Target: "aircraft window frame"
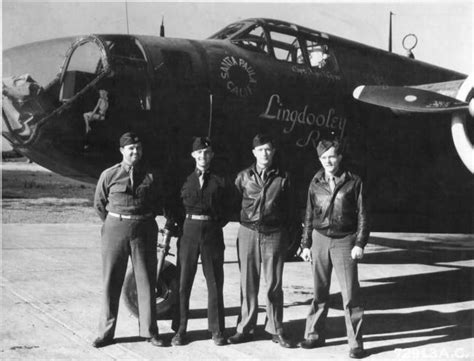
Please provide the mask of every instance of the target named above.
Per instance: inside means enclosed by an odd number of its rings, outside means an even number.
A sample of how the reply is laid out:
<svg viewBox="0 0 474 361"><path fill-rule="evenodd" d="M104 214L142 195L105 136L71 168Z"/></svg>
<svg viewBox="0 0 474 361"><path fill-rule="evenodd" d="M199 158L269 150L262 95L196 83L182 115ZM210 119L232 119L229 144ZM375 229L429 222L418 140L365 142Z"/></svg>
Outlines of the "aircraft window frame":
<svg viewBox="0 0 474 361"><path fill-rule="evenodd" d="M254 51L269 55L272 55L271 50L269 43L268 34L264 26L260 24L253 24L253 25L237 36L231 39L232 43L236 45L244 48L248 50ZM256 32L261 30L261 32L259 33Z"/></svg>
<svg viewBox="0 0 474 361"><path fill-rule="evenodd" d="M79 44L74 48L69 57L68 62L66 67L68 71L79 71L83 73L93 74L96 75L101 67L102 61L102 53L100 48L93 42L84 42ZM83 56L83 52L87 47L91 47L94 52L93 57L91 56L92 52L91 50L86 56ZM93 63L88 61L88 65L84 66L84 61L86 59L88 60L93 59ZM80 61L79 63L78 58Z"/></svg>
<svg viewBox="0 0 474 361"><path fill-rule="evenodd" d="M111 69L111 63L114 68L118 67L129 68L132 74L135 72L140 75L137 81L132 82L135 87L141 109L147 111L151 110L151 99L150 64L148 60L148 56L145 49L138 39L126 39L122 41L128 41L136 48L138 57L129 57L119 53L114 54L110 52L110 44L120 42L122 38L106 37L99 37L93 35L81 39L74 43L68 51L62 70L60 81L61 86L59 98L61 102L67 102L85 93L102 79L110 73ZM66 89L71 87L65 83L72 81L68 79L72 72L69 67L76 50L88 43L95 45L100 52L101 57L97 64L92 78L82 87L73 91Z"/></svg>
<svg viewBox="0 0 474 361"><path fill-rule="evenodd" d="M237 35L240 32L246 28L249 24L245 22L238 22L229 25L222 29L216 33L209 37L209 39L214 39L221 40L230 39Z"/></svg>
<svg viewBox="0 0 474 361"><path fill-rule="evenodd" d="M338 62L333 49L328 42L323 39L319 38L311 37L305 37L302 41L304 44L303 48L305 49L308 65L313 71L330 73L339 74L340 70ZM313 64L311 63L312 59L311 53L325 53ZM320 48L316 51L309 51L315 48Z"/></svg>
<svg viewBox="0 0 474 361"><path fill-rule="evenodd" d="M307 50L307 41L317 42L321 42L320 37L307 36L307 34L301 34L296 27L270 23L251 23L241 22L233 35L228 33L227 38L234 44L245 49L269 55L278 61L294 65L307 66L316 69L315 67L311 67L310 56ZM214 35L210 38L220 39L219 35L229 27L227 27ZM339 67L334 57L335 66L334 72L339 74ZM329 53L333 56L331 49ZM280 38L287 38L286 41Z"/></svg>
<svg viewBox="0 0 474 361"><path fill-rule="evenodd" d="M292 59L296 59L296 51L297 49L285 43L273 40L272 43L274 55L276 60L283 61L296 64L296 63L297 62Z"/></svg>
<svg viewBox="0 0 474 361"><path fill-rule="evenodd" d="M305 63L304 57L298 56L298 50L302 53L301 47L301 43L299 39L298 34L294 34L289 32L284 31L277 27L270 27L270 29L267 29L269 36L271 40L270 42L273 50L274 56L276 60L283 61L291 64L304 65ZM283 57L279 55L280 51L286 52ZM276 39L272 34L277 34L281 39ZM286 40L290 40L291 37L292 42L284 41Z"/></svg>
<svg viewBox="0 0 474 361"><path fill-rule="evenodd" d="M302 47L300 47L296 49L296 64L299 65L303 65L308 66L308 63L305 51L304 50Z"/></svg>
<svg viewBox="0 0 474 361"><path fill-rule="evenodd" d="M90 36L79 39L70 46L66 53L64 62L61 68L61 73L59 81L60 85L59 102L67 103L73 99L84 94L98 82L110 73L110 67L108 50L104 42L95 35ZM67 94L71 91L64 88L69 86L65 82L69 82L68 75L73 72L69 69L70 62L76 51L85 44L90 44L95 45L100 53L100 59L97 63L94 73L88 73L94 75L92 79L81 89L70 96Z"/></svg>

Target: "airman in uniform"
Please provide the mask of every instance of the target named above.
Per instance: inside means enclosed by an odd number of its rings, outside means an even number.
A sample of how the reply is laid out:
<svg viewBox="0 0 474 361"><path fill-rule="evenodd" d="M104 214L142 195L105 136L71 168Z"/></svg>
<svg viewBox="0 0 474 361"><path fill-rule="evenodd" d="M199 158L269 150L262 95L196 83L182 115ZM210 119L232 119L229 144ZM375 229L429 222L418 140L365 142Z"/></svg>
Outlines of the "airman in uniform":
<svg viewBox="0 0 474 361"><path fill-rule="evenodd" d="M314 280L314 295L306 321L305 340L299 343L300 347L308 349L324 346L326 340L325 323L329 307L329 293L332 269L335 270L341 289L347 334L350 348L349 357L354 358L361 358L365 356L362 338L362 327L363 309L359 294L359 286L357 268L357 261L362 259L369 236L365 195L360 177L344 168L341 163L342 155L340 144L337 140L328 140L322 139L317 146L318 156L323 168L316 173L309 186L302 244L303 250L301 256L305 261L312 261L312 269Z"/></svg>
<svg viewBox="0 0 474 361"><path fill-rule="evenodd" d="M225 326L223 292L224 273L223 269L224 257L224 242L222 229L229 220L233 189L231 182L211 169L211 161L214 155L209 138L199 137L193 141L191 156L195 159L196 168L187 178L181 190L181 200L185 215L182 237L179 239L178 248L179 296L179 311L173 321L173 329L177 331L171 341L172 345L177 346L185 345L188 341L186 334L189 312L189 303L191 291L197 269L198 258L201 257L202 267L208 290L208 329L211 333L214 343L219 346L227 344L224 334Z"/></svg>
<svg viewBox="0 0 474 361"><path fill-rule="evenodd" d="M122 135L120 139L120 151L123 158L121 162L103 171L97 185L94 200L94 207L103 222L101 233L101 239L104 291L101 315L99 323L99 336L93 343L93 347L103 347L113 343L117 319L120 296L129 256L132 262L136 281L137 289L139 316L139 334L155 346L164 346L163 340L158 337L158 329L156 321L156 303L155 288L157 268L157 235L158 229L155 218L158 212L159 199L161 190L157 176L141 162L142 154L142 144L140 138L134 133L129 132Z"/></svg>
<svg viewBox="0 0 474 361"><path fill-rule="evenodd" d="M252 339L256 324L258 312L258 294L262 267L266 285L266 325L265 330L272 335L272 341L279 344L283 347L293 347L292 343L285 336L283 330L283 300L282 279L284 262L288 245L288 231L294 212L292 190L289 174L276 165L274 161L275 148L273 139L265 134L257 134L253 140L253 152L256 162L248 168L241 171L234 182L241 199L240 225L237 243L239 265L240 269L241 309L235 334L229 338L229 342L234 344L246 342Z"/></svg>

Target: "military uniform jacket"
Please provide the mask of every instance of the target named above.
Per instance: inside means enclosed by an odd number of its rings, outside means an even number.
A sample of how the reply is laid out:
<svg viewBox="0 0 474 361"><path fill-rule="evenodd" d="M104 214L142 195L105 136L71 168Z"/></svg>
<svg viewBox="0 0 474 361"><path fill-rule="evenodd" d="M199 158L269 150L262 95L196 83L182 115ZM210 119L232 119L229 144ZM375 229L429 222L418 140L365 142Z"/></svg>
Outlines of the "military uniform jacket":
<svg viewBox="0 0 474 361"><path fill-rule="evenodd" d="M181 189L181 200L186 214L205 215L211 216L215 220L223 227L230 219L232 212L232 205L235 195L232 185L228 179L211 171L204 172L204 182L201 188L197 171L193 171L187 178Z"/></svg>
<svg viewBox="0 0 474 361"><path fill-rule="evenodd" d="M329 237L340 238L353 233L357 234L355 244L363 248L367 243L369 235L368 219L365 196L363 189L363 184L360 177L348 171L342 172L339 183L337 183L334 192L331 191L329 185L324 176L324 168L316 173L309 186L302 244L302 247L309 248L312 243L312 238L311 234L313 229L317 230L321 233Z"/></svg>
<svg viewBox="0 0 474 361"><path fill-rule="evenodd" d="M241 224L251 229L264 233L269 233L281 230L282 228L289 227L295 213L294 209L293 192L288 173L274 166L270 167L267 171L267 177L263 181L258 174L255 163L238 174L235 183L237 190L241 197L241 205L240 220Z"/></svg>
<svg viewBox="0 0 474 361"><path fill-rule="evenodd" d="M162 188L160 180L156 173L152 171L142 164L138 164L134 167L133 186L130 176L128 165L122 162L111 167L103 171L99 179L96 189L94 200L94 207L100 218L104 221L108 212L111 212L124 215L150 215L154 217L162 210L161 201Z"/></svg>

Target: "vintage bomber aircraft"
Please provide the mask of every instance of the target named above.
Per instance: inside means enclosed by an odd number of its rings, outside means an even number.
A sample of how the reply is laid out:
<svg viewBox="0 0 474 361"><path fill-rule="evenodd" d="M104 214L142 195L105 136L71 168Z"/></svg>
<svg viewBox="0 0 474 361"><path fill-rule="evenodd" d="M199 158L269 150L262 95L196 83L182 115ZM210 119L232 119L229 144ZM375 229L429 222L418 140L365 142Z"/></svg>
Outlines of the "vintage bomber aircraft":
<svg viewBox="0 0 474 361"><path fill-rule="evenodd" d="M320 137L339 137L345 144L347 165L365 177L370 201L373 230L423 232L472 232L474 208L474 153L471 141L473 134L473 82L466 75L290 23L267 19L250 19L231 24L207 39L200 41L136 35L91 35L75 41L68 50L60 73L47 84L39 84L28 75L3 80L3 134L17 150L36 162L62 175L94 183L102 170L119 160L117 139L124 131L135 130L145 137L145 153L151 163L161 168L169 179L180 179L194 168L189 154L192 135L211 135L216 149L216 166L231 175L251 163L250 140L259 131L269 132L279 140L279 160L292 171L297 191L296 200L302 216L309 182L319 166L315 148ZM292 238L292 253L298 245L301 218L297 218ZM13 66L22 62L6 51L3 59ZM104 90L106 95L100 107L97 103Z"/></svg>
<svg viewBox="0 0 474 361"><path fill-rule="evenodd" d="M69 49L59 74L47 84L39 84L26 75L3 80L3 134L16 149L34 161L60 174L84 181L95 182L102 169L118 161L117 138L123 131L134 130L145 135L148 159L166 173L181 176L192 170L192 160L189 156L191 136L210 134L217 148L217 166L232 175L251 162L250 142L257 131L270 132L279 139L279 159L292 171L298 191L298 205L303 208L307 186L318 165L315 150L319 137L333 136L345 141L348 165L362 174L367 181L373 216L373 229L400 231L463 232L472 231L474 155L469 138L472 134L472 117L466 109L473 95L472 79L462 74L293 24L269 19L250 19L232 24L203 41L132 35L91 35L75 41ZM99 90L105 90L108 97L106 106L98 110L86 133L85 114L92 113L99 98ZM6 50L3 61L13 64L22 60L12 59ZM361 101L391 108L394 112ZM450 118L454 122L452 142Z"/></svg>

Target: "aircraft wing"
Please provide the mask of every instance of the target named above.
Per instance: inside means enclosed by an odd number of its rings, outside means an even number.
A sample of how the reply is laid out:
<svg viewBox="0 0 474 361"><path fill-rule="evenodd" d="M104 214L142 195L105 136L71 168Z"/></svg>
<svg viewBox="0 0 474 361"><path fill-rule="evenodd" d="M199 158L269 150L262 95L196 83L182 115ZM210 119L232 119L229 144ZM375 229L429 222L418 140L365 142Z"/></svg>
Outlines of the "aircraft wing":
<svg viewBox="0 0 474 361"><path fill-rule="evenodd" d="M390 108L395 111L422 113L450 113L461 110L468 110L469 104L450 96L440 94L437 89L432 89L428 90L421 88L427 86L413 87L389 86L371 86L361 85L356 88L353 93L354 98L367 103L379 106Z"/></svg>

